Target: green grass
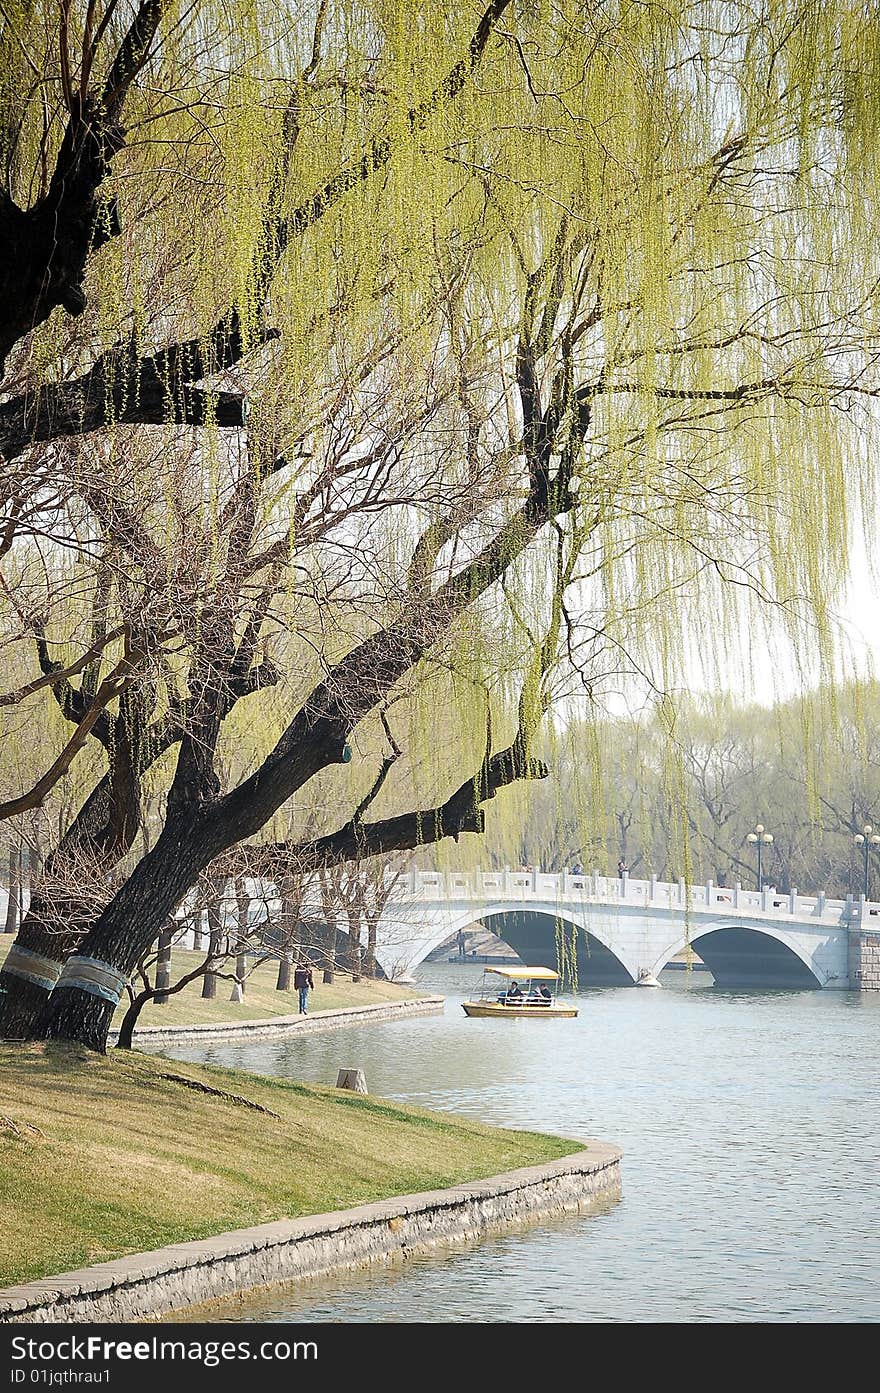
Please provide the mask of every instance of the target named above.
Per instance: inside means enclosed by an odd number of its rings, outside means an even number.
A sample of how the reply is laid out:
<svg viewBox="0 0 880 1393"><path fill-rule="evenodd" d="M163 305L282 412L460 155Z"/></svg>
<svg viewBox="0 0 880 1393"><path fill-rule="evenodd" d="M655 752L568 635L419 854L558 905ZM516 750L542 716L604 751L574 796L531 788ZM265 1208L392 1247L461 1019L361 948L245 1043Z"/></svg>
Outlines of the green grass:
<svg viewBox="0 0 880 1393"><path fill-rule="evenodd" d="M437 1188L549 1160L577 1150L582 1144L533 1133L508 1131L329 1088L115 1051L104 1057L71 1045L0 1045L0 1174L4 1221L0 1235L0 1284L11 1284L127 1254L282 1218L327 1211L404 1193ZM270 1108L277 1118L224 1098L203 1094L162 1076L173 1073Z"/></svg>
<svg viewBox="0 0 880 1393"><path fill-rule="evenodd" d="M298 1005L297 995L292 986L286 993L276 990L278 963L271 960L254 969L245 982L245 1000L234 1004L229 999L233 982L223 979L217 982L217 997L213 1000L201 999L202 979L198 979L170 998L164 1005L148 1004L141 1013L139 1025L176 1025L270 1018L274 1016L296 1014ZM388 982L363 979L354 984L348 976L336 974L334 984L325 986L321 981L321 973L314 969L315 990L309 994L309 1012L411 999L423 994ZM180 949L174 951L172 967L172 982L204 960L204 955ZM224 966L224 971L234 971L234 963ZM122 1016L121 1010L113 1022L118 1025Z"/></svg>
<svg viewBox="0 0 880 1393"><path fill-rule="evenodd" d="M217 997L212 1000L201 999L202 979L197 979L162 1005L149 1002L142 1011L137 1025L182 1025L253 1020L297 1013L297 993L292 988L284 993L275 989L278 968L275 960L256 967L246 980L244 1002L234 1003L229 1000L233 982L223 979L217 982ZM363 979L355 984L350 977L339 973L332 985L323 985L320 972L313 970L315 989L309 996L309 1012L416 998L424 994L388 982ZM174 949L172 964L172 983L203 961L205 956L188 950ZM0 939L0 964L4 961L13 937ZM120 1025L127 1003L126 997L114 1017L114 1026ZM223 971L234 972L234 963L224 964Z"/></svg>

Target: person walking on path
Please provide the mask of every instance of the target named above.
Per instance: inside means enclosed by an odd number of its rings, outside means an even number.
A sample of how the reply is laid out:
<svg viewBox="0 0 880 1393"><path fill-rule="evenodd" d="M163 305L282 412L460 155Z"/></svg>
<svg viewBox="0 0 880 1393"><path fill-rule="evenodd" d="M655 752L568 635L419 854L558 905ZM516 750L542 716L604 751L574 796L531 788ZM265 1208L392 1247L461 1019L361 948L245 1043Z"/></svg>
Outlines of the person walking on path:
<svg viewBox="0 0 880 1393"><path fill-rule="evenodd" d="M307 962L300 961L297 965L294 976L294 985L299 995L299 1014L307 1014L308 991L314 989L314 982L311 968Z"/></svg>

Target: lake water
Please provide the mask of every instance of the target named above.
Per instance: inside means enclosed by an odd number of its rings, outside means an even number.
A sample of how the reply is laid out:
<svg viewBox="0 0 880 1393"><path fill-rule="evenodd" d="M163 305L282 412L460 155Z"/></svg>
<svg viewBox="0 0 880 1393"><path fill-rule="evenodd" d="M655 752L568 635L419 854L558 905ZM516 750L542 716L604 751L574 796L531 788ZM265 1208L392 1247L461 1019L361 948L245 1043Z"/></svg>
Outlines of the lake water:
<svg viewBox="0 0 880 1393"><path fill-rule="evenodd" d="M372 1093L495 1123L613 1141L623 1148L622 1197L595 1212L407 1262L289 1287L211 1309L215 1320L382 1322L448 1321L589 1322L876 1321L880 1316L880 1221L878 1217L880 997L843 992L719 992L705 973L664 973L662 990L610 989L581 992L578 1019L542 1022L469 1020L459 1007L480 975L476 967L432 963L419 970L419 985L447 996L445 1015L358 1028L280 1042L248 1042L173 1051L177 1056L332 1084L340 1067L363 1067Z"/></svg>

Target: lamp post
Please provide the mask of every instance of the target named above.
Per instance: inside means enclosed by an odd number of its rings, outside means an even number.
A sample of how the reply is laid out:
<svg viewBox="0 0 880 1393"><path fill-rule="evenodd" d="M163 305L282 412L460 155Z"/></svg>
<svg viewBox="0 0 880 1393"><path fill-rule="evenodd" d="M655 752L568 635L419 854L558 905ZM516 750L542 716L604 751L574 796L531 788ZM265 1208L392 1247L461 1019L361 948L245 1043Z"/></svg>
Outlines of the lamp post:
<svg viewBox="0 0 880 1393"><path fill-rule="evenodd" d="M757 888L760 892L763 888L762 855L763 846L773 843L773 835L765 831L763 824L756 824L754 831L749 833L746 840L757 847Z"/></svg>
<svg viewBox="0 0 880 1393"><path fill-rule="evenodd" d="M853 840L855 845L864 849L864 870L863 893L866 900L868 898L869 866L869 850L880 845L880 835L874 833L872 824L866 823L863 827L862 832L855 834Z"/></svg>

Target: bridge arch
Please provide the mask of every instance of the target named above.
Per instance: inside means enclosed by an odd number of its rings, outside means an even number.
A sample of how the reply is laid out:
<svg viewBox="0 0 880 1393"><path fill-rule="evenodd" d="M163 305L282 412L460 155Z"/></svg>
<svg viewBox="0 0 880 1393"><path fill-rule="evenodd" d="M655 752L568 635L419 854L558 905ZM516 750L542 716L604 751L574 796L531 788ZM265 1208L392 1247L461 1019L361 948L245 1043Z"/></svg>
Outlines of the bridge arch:
<svg viewBox="0 0 880 1393"><path fill-rule="evenodd" d="M579 986L607 985L614 986L632 985L635 979L633 973L602 933L588 929L580 919L559 911L551 913L543 908L495 904L475 907L446 920L438 942L473 923L479 923L505 941L530 965L542 965L557 969L560 946L574 971ZM557 926L561 926L563 939L560 945Z"/></svg>
<svg viewBox="0 0 880 1393"><path fill-rule="evenodd" d="M717 985L721 987L776 987L794 989L816 989L824 985L818 976L808 952L780 927L774 924L738 923L700 926L696 924L691 934L676 941L662 953L651 970L656 977L670 960L690 943L711 972Z"/></svg>

